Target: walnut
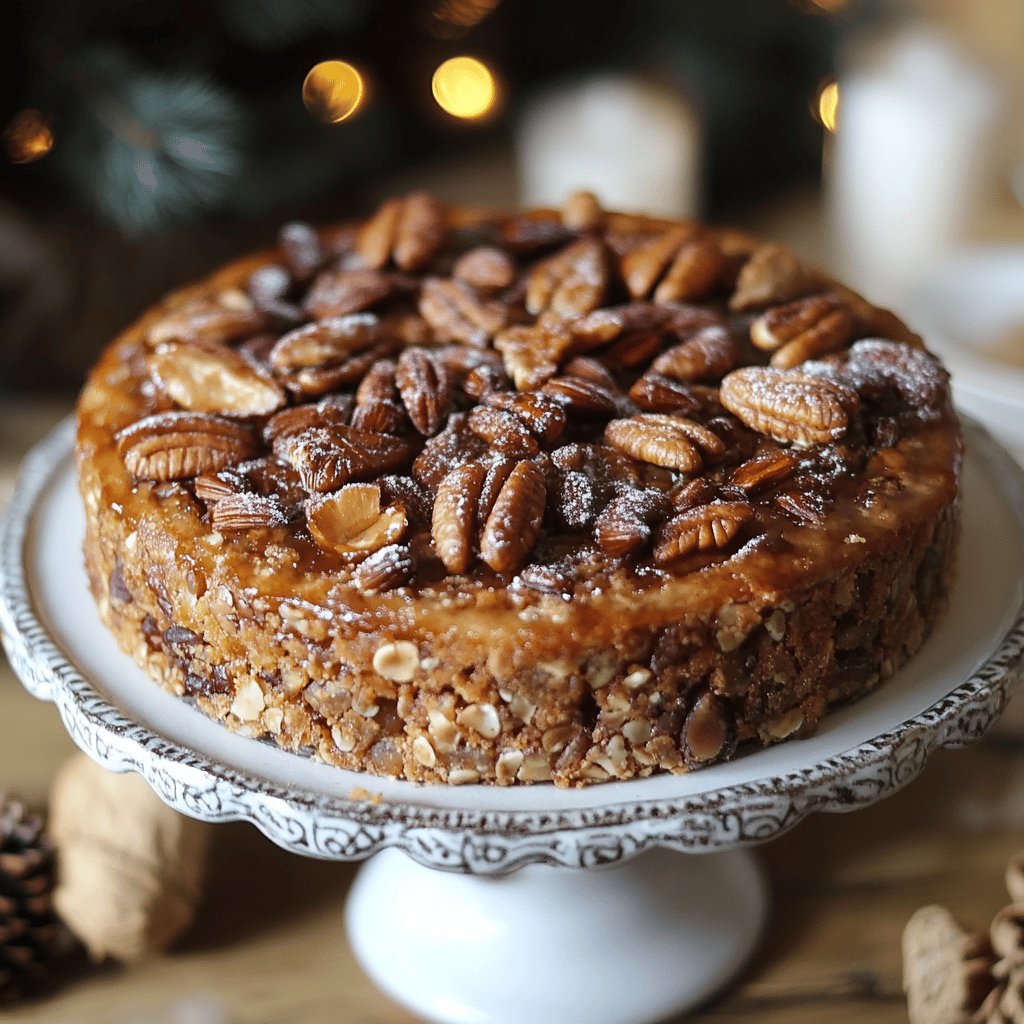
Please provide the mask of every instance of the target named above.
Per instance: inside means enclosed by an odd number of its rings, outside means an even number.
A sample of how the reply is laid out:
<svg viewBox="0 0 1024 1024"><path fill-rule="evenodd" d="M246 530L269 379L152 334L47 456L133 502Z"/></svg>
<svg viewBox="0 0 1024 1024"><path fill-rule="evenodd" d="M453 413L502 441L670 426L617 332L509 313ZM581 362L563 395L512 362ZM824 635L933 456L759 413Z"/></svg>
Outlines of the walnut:
<svg viewBox="0 0 1024 1024"><path fill-rule="evenodd" d="M992 959L984 936L968 933L944 907L932 905L921 908L908 921L902 936L903 965L903 985L908 999L908 1012L911 1024L967 1024L972 1012L978 1009L994 984L990 971Z"/></svg>

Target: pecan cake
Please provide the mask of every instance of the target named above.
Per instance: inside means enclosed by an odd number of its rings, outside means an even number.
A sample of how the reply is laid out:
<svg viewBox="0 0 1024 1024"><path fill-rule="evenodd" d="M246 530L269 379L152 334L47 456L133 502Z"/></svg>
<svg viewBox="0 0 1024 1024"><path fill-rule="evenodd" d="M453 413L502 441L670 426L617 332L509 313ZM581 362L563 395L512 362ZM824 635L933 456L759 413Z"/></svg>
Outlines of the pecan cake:
<svg viewBox="0 0 1024 1024"><path fill-rule="evenodd" d="M944 370L903 322L801 262L789 249L728 230L608 212L584 192L561 208L495 216L448 209L423 193L388 200L364 223L325 230L289 223L274 250L236 263L169 297L113 342L94 370L79 402L78 462L87 518L85 557L99 612L120 643L158 682L235 731L351 769L420 781L582 784L688 770L812 730L830 707L869 692L918 650L944 606L955 557L961 441Z"/></svg>

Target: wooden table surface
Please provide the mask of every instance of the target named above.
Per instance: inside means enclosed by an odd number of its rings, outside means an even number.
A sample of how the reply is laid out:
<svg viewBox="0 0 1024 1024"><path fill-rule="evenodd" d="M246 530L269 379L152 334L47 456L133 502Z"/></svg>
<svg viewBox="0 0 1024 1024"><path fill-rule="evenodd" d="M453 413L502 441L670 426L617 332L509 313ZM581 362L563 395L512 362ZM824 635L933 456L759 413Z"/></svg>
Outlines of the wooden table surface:
<svg viewBox="0 0 1024 1024"><path fill-rule="evenodd" d="M1024 842L1024 744L1006 731L965 750L938 753L920 778L889 800L855 813L814 816L759 851L768 873L773 906L757 955L730 989L687 1020L800 1024L906 1021L899 947L902 926L915 908L932 901L946 904L968 923L983 927L1006 900L1001 879L1008 856ZM417 1020L375 990L354 962L343 932L342 908L355 867L304 860L281 851L248 825L230 824L215 827L211 876L196 923L172 952L128 968L106 967L42 1000L0 1014L0 1020L34 1024L401 1024ZM73 748L52 706L33 700L3 664L0 668L0 787L42 806L56 769ZM0 502L24 450L65 412L68 406L0 400Z"/></svg>

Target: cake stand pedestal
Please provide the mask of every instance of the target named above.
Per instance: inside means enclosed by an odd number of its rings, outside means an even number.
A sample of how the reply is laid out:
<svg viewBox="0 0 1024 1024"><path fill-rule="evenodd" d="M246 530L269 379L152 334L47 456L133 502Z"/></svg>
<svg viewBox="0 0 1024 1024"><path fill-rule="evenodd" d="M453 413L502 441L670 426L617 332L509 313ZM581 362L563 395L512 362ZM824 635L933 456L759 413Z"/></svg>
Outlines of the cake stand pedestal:
<svg viewBox="0 0 1024 1024"><path fill-rule="evenodd" d="M75 485L69 424L65 424L28 457L0 537L0 628L11 663L31 693L55 704L72 739L111 771L138 771L167 804L207 821L249 820L277 844L298 854L337 860L371 859L354 881L346 913L353 949L370 976L393 997L428 1019L455 1024L551 1024L577 1019L593 1024L643 1024L694 1006L725 985L753 949L767 908L764 885L748 846L779 835L812 811L851 811L893 793L917 776L934 749L959 746L978 738L998 716L1021 677L1024 658L1024 474L982 430L969 428L960 577L939 630L907 667L865 699L830 714L816 734L692 773L564 790L553 787L427 786L345 772L236 735L152 685L103 628L88 592L80 551L83 520Z"/></svg>

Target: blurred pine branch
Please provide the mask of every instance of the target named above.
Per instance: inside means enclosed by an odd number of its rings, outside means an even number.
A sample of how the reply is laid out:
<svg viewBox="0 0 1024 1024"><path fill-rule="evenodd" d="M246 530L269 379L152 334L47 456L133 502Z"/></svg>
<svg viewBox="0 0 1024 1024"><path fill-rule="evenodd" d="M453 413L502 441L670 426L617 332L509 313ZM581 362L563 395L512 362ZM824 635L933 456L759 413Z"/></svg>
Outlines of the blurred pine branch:
<svg viewBox="0 0 1024 1024"><path fill-rule="evenodd" d="M242 166L241 148L245 132L243 109L222 87L199 71L163 72L146 67L110 47L94 50L68 68L72 109L59 166L67 182L96 214L115 223L128 234L141 234L171 220L192 219L217 208L225 201Z"/></svg>

